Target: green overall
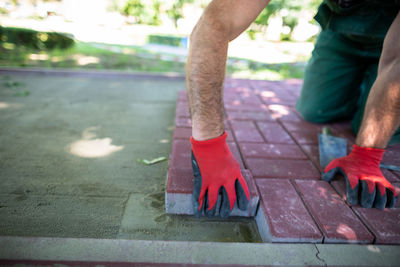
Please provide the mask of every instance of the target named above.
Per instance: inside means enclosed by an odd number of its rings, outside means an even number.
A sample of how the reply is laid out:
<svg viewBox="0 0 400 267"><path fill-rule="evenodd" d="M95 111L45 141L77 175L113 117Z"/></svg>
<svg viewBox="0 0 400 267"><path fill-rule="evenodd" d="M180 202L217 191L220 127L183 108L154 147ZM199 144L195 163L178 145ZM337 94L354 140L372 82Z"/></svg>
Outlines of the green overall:
<svg viewBox="0 0 400 267"><path fill-rule="evenodd" d="M357 1L352 7L340 7L335 0L325 0L320 6L315 17L323 29L318 37L310 60L306 68L303 86L297 104L297 109L306 120L316 123L323 123L343 119L352 119L352 129L356 134L359 130L369 92L377 76L378 64L384 38L390 26L400 9L400 0L375 0ZM400 127L391 140L389 144L400 143Z"/></svg>

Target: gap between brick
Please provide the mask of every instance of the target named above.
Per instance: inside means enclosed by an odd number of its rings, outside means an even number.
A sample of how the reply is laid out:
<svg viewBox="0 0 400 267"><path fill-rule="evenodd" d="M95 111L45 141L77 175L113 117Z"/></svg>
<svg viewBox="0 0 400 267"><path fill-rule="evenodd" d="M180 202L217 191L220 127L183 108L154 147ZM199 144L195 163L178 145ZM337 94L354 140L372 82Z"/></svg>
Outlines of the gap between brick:
<svg viewBox="0 0 400 267"><path fill-rule="evenodd" d="M292 135L290 131L288 131L288 130L284 125L279 119L275 120L278 122L289 135L295 143L306 156L312 164L320 173L322 176L322 172L314 162L308 154L308 153L305 152L303 148Z"/></svg>
<svg viewBox="0 0 400 267"><path fill-rule="evenodd" d="M247 166L243 156L241 152L240 146L239 143L236 138L234 131L232 127L232 125L230 121L227 121L229 124L231 131L232 136L235 144L237 148L239 154L241 158L241 160L243 164L244 168L248 170L248 166ZM224 107L224 116L225 118L226 111ZM254 180L254 177L253 178Z"/></svg>
<svg viewBox="0 0 400 267"><path fill-rule="evenodd" d="M289 179L290 182L294 188L299 197L303 204L306 209L317 227L320 232L322 236L321 244L322 242L323 244L325 240L325 236L323 232L321 227L319 225L316 219L311 211L304 200L300 191L297 187L297 186L293 179ZM319 251L318 252L319 254Z"/></svg>
<svg viewBox="0 0 400 267"><path fill-rule="evenodd" d="M128 193L126 200L123 203L123 210L121 218L119 225L118 234L117 234L118 236L121 232L122 220L123 222L124 217L126 212L127 204L130 198L132 193Z"/></svg>

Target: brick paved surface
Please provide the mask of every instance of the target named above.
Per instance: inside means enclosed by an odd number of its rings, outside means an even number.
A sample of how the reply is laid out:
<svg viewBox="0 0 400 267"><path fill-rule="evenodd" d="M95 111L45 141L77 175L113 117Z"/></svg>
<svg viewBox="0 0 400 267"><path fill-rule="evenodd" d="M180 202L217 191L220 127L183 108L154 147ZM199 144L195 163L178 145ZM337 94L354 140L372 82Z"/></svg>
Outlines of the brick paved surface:
<svg viewBox="0 0 400 267"><path fill-rule="evenodd" d="M266 242L357 243L400 244L400 204L396 203L396 208L391 210L366 209L359 206L349 206L346 200L344 178L338 178L328 184L320 179L322 169L319 164L318 141L317 135L325 125L321 124L317 125L304 121L296 110L295 105L301 86L301 80L292 80L277 82L227 79L224 92L225 123L228 135L228 143L242 168L249 171L248 179L254 179L256 191L253 195L260 195L260 203L256 219L261 237ZM179 193L191 194L192 179L190 167L190 146L191 124L185 91L180 91L178 98L176 116L176 124L166 194ZM351 130L350 122L330 123L333 135L346 138L348 142L348 151L356 138ZM400 165L400 144L388 148L383 160L385 164ZM386 177L400 193L400 173L387 170L383 170Z"/></svg>

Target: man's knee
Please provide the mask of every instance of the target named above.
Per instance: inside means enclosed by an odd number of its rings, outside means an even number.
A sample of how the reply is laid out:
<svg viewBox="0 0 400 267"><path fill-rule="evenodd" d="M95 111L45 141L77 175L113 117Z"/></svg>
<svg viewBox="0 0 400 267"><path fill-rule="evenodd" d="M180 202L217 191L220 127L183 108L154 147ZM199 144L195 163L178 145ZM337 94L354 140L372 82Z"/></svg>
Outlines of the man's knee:
<svg viewBox="0 0 400 267"><path fill-rule="evenodd" d="M317 107L313 105L308 104L304 104L300 101L298 101L296 105L297 110L304 120L314 123L324 123L328 121L328 119L322 114L322 110Z"/></svg>

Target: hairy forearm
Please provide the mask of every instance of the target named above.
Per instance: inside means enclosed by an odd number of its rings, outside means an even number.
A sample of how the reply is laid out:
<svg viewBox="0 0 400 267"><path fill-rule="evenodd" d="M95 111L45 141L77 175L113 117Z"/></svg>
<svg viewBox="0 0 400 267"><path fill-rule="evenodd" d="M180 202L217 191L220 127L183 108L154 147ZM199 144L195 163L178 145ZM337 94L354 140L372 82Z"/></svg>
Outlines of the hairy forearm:
<svg viewBox="0 0 400 267"><path fill-rule="evenodd" d="M224 79L228 45L229 39L224 29L220 29L218 25L211 21L206 19L201 19L194 30L191 36L191 44L187 64L187 80L186 78L189 104L192 122L192 135L197 140L206 140L220 136L224 131L223 116L223 106L222 91Z"/></svg>
<svg viewBox="0 0 400 267"><path fill-rule="evenodd" d="M195 139L200 140L205 140L214 138L220 136L224 131L223 116L223 87L228 47L228 43L234 39L244 31L256 18L269 2L269 0L213 0L208 6L197 24L191 35L190 48L187 64L186 77L189 105L192 121L192 134Z"/></svg>
<svg viewBox="0 0 400 267"><path fill-rule="evenodd" d="M400 45L400 12L399 12L386 35L380 60L378 70L378 76L370 91L366 105L361 126L356 139L356 144L364 147L385 148L395 131L400 125Z"/></svg>
<svg viewBox="0 0 400 267"><path fill-rule="evenodd" d="M371 90L368 98L362 123L356 140L356 144L364 147L385 148L393 134L400 125L400 59L394 62L379 73L377 78Z"/></svg>

